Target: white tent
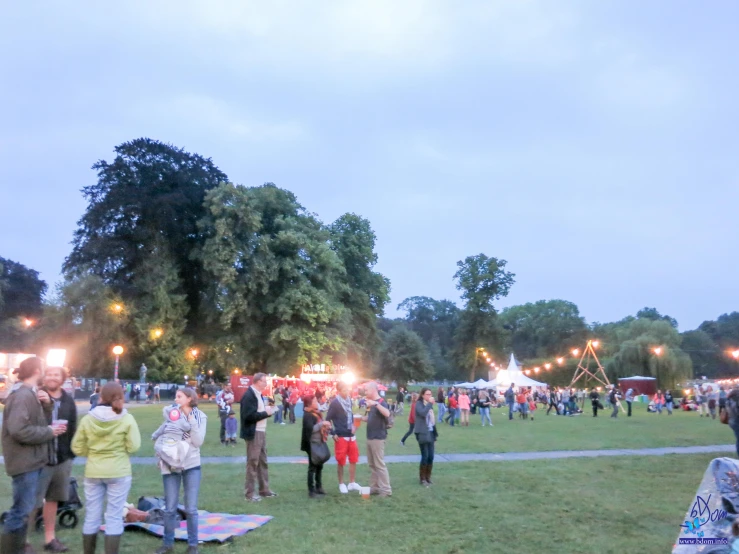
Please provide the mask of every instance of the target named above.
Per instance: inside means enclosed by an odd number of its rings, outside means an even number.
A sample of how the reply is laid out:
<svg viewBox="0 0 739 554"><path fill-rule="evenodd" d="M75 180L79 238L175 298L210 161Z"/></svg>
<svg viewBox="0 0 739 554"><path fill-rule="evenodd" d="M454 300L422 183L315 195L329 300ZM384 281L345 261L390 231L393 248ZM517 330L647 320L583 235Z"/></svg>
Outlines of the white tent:
<svg viewBox="0 0 739 554"><path fill-rule="evenodd" d="M487 381L483 379L479 379L475 382L474 382L470 388L480 389L484 389L489 388L488 385L488 381Z"/></svg>
<svg viewBox="0 0 739 554"><path fill-rule="evenodd" d="M473 383L468 382L465 382L453 385L456 388L473 388L475 384Z"/></svg>
<svg viewBox="0 0 739 554"><path fill-rule="evenodd" d="M516 362L514 354L512 352L508 368L499 370L496 379L487 384L499 387L508 387L511 383L517 387L544 387L548 385L545 383L539 382L526 376Z"/></svg>

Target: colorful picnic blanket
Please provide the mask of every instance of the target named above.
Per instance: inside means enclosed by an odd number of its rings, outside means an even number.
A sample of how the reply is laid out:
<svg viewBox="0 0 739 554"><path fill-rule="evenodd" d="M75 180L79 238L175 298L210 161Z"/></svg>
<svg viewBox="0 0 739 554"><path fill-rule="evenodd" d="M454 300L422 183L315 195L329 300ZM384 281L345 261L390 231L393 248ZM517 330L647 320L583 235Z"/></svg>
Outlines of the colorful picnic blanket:
<svg viewBox="0 0 739 554"><path fill-rule="evenodd" d="M214 542L223 543L229 541L235 536L240 536L265 524L272 519L272 516L252 515L237 515L221 513L211 513L200 509L199 513L198 532L198 539L203 542ZM126 523L125 529L140 529L153 535L161 537L164 531L163 526L143 523ZM175 540L187 541L187 523L184 519L175 530Z"/></svg>

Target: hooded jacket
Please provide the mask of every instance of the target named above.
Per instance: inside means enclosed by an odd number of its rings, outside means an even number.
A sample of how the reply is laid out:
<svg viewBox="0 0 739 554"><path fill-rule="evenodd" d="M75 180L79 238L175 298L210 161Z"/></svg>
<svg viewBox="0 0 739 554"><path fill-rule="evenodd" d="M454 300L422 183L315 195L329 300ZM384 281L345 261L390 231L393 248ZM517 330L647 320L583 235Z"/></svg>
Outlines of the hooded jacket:
<svg viewBox="0 0 739 554"><path fill-rule="evenodd" d="M54 437L53 432L47 421L44 408L37 398L37 394L32 387L21 383L16 386L8 397L3 414L2 437L2 443L6 473L11 477L40 469L49 464L51 443Z"/></svg>
<svg viewBox="0 0 739 554"><path fill-rule="evenodd" d="M130 476L132 472L129 455L137 451L141 445L141 439L139 429L133 416L124 409L121 414L116 414L110 406L98 405L82 418L77 432L72 441L72 450L78 456L87 457L85 468L85 478L114 478Z"/></svg>

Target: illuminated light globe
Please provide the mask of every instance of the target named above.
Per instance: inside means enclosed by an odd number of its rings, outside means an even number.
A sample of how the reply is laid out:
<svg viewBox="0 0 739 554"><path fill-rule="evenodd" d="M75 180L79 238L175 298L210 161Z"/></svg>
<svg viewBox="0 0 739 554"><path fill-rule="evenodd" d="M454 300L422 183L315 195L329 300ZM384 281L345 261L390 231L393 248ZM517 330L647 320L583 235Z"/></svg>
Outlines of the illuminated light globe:
<svg viewBox="0 0 739 554"><path fill-rule="evenodd" d="M355 376L352 372L349 371L341 375L341 381L348 384L352 384L356 381L356 377Z"/></svg>
<svg viewBox="0 0 739 554"><path fill-rule="evenodd" d="M124 352L123 346L117 345L113 347L112 351L114 355L119 356Z"/></svg>

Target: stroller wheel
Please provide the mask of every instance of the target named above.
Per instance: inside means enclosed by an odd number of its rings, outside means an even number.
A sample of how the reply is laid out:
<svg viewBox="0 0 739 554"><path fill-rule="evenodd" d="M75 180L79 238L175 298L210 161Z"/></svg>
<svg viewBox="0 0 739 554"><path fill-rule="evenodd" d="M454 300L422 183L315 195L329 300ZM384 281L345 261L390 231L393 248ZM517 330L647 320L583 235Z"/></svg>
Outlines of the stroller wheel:
<svg viewBox="0 0 739 554"><path fill-rule="evenodd" d="M77 514L73 511L63 511L59 516L59 523L60 527L67 529L72 529L76 527L78 523L78 518Z"/></svg>

